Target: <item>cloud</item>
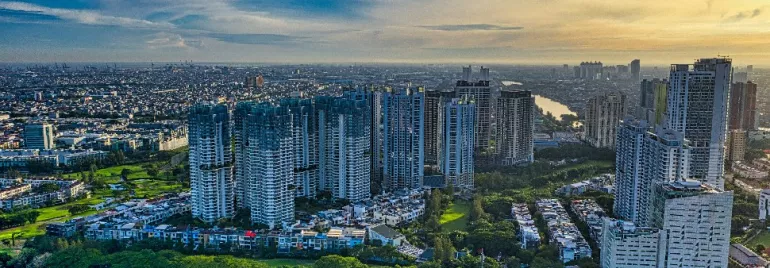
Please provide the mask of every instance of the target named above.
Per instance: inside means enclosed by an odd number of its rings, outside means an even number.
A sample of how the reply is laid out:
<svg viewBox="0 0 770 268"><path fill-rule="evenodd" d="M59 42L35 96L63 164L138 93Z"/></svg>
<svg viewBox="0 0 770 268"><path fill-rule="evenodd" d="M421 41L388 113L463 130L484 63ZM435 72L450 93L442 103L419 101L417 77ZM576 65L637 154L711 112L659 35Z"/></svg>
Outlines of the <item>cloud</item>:
<svg viewBox="0 0 770 268"><path fill-rule="evenodd" d="M277 34L237 34L215 33L211 33L206 36L225 42L238 44L261 45L288 45L297 44L304 40L304 37L300 37Z"/></svg>
<svg viewBox="0 0 770 268"><path fill-rule="evenodd" d="M740 12L732 16L727 19L729 21L737 22L746 19L751 19L761 15L762 11L762 9L760 8L756 8L756 9L749 11Z"/></svg>
<svg viewBox="0 0 770 268"><path fill-rule="evenodd" d="M158 23L145 20L114 16L110 16L91 11L54 8L45 7L37 5L19 2L0 2L0 9L25 13L50 16L56 17L64 20L68 20L83 24L92 25L102 25L119 26L137 28L170 28L172 24L164 23Z"/></svg>
<svg viewBox="0 0 770 268"><path fill-rule="evenodd" d="M418 27L431 30L446 31L499 31L520 30L524 27L516 26L505 26L490 24L443 24L445 25L422 26L418 26Z"/></svg>

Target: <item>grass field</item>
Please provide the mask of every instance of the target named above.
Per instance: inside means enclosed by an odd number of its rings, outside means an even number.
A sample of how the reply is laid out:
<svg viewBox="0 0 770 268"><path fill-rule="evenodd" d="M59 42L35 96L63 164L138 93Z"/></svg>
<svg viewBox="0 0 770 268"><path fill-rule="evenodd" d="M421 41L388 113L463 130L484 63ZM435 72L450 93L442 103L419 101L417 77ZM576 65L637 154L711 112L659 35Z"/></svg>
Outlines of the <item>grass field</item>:
<svg viewBox="0 0 770 268"><path fill-rule="evenodd" d="M136 185L134 189L137 198L151 198L167 192L180 192L186 190L180 182L165 180L169 174L166 172L161 172L155 177L149 176L146 171L142 166L148 163L138 163L140 164L125 165L110 167L97 170L94 174L96 177L103 178L107 184L119 183L122 170L127 169L131 171L127 180ZM4 230L0 231L0 240L10 239L14 233L21 233L20 238L27 238L44 234L45 232L45 224L52 222L62 222L76 217L92 215L98 211L88 211L84 213L76 215L70 215L68 209L75 204L81 204L94 205L103 202L105 198L114 196L113 192L108 189L93 191L90 198L82 199L71 203L38 209L42 213L38 217L36 223ZM81 179L80 173L71 173L65 174L61 177L72 179Z"/></svg>
<svg viewBox="0 0 770 268"><path fill-rule="evenodd" d="M257 260L264 263L271 267L276 267L285 265L290 266L304 266L311 267L315 260L290 259L267 259L265 260Z"/></svg>
<svg viewBox="0 0 770 268"><path fill-rule="evenodd" d="M439 221L443 228L446 232L450 232L456 230L466 230L469 219L469 215L471 207L471 203L464 201L454 201L449 207L442 215Z"/></svg>
<svg viewBox="0 0 770 268"><path fill-rule="evenodd" d="M753 250L756 246L756 245L761 244L765 246L766 247L770 247L770 231L764 230L763 230L752 239L743 243L748 248Z"/></svg>

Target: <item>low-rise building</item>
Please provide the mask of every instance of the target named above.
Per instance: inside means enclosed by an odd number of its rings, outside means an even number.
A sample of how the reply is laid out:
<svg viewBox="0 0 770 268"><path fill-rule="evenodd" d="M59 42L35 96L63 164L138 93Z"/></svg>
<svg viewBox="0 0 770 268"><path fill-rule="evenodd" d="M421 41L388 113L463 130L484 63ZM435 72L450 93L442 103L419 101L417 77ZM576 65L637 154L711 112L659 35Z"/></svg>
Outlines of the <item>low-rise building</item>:
<svg viewBox="0 0 770 268"><path fill-rule="evenodd" d="M8 187L1 190L0 191L0 200L5 199L6 199L17 196L30 191L31 189L32 191L32 185L28 184L18 184L20 185L16 185L8 186Z"/></svg>
<svg viewBox="0 0 770 268"><path fill-rule="evenodd" d="M591 248L577 227L571 220L567 212L557 199L541 199L536 201L536 206L546 223L550 240L550 244L556 245L559 251L560 259L564 263L586 257L591 257Z"/></svg>
<svg viewBox="0 0 770 268"><path fill-rule="evenodd" d="M517 221L519 228L517 235L519 238L520 243L522 248L527 249L533 249L537 248L540 244L541 237L540 236L537 228L528 208L527 204L523 203L514 203L511 209L511 213L515 220Z"/></svg>
<svg viewBox="0 0 770 268"><path fill-rule="evenodd" d="M601 247L602 236L601 238L604 221L607 216L603 209L592 199L586 199L584 200L573 200L571 203L571 208L573 212L583 222L588 226L590 237Z"/></svg>
<svg viewBox="0 0 770 268"><path fill-rule="evenodd" d="M737 175L741 177L752 179L762 179L768 177L768 172L761 170L743 163L744 162L737 161L732 163L731 170Z"/></svg>
<svg viewBox="0 0 770 268"><path fill-rule="evenodd" d="M770 263L765 259L761 256L741 244L736 243L731 245L729 252L729 258L734 261L738 263L741 267L750 268L766 268Z"/></svg>
<svg viewBox="0 0 770 268"><path fill-rule="evenodd" d="M380 245L388 245L398 247L405 241L405 236L385 224L380 224L375 226L367 228L368 233L368 237L370 241L380 241Z"/></svg>

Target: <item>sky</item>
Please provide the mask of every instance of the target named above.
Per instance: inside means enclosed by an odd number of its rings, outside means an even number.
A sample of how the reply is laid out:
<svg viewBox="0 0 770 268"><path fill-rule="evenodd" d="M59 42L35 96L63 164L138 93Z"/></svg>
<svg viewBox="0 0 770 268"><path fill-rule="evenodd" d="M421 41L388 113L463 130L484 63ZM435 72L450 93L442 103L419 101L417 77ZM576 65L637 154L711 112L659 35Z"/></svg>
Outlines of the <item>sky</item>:
<svg viewBox="0 0 770 268"><path fill-rule="evenodd" d="M575 64L581 61L600 61L610 64L626 64L637 57L644 65L662 65L674 63L692 63L694 58L731 56L735 63L770 66L770 0L465 0L105 0L0 0L0 62L176 62L190 60L198 62L291 63L477 63L500 64Z"/></svg>

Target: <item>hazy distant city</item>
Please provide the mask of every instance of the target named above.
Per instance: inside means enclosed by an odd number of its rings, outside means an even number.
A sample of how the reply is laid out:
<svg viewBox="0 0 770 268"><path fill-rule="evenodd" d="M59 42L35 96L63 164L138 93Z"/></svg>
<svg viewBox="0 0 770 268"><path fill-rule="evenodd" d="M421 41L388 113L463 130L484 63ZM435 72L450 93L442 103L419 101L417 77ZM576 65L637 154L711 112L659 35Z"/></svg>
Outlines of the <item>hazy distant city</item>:
<svg viewBox="0 0 770 268"><path fill-rule="evenodd" d="M770 177L770 73L767 52L768 5L754 0L665 2L555 1L528 2L406 1L18 1L0 1L0 144L0 267L27 267L498 267L503 268L770 267Z"/></svg>

